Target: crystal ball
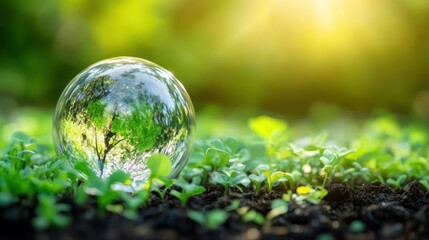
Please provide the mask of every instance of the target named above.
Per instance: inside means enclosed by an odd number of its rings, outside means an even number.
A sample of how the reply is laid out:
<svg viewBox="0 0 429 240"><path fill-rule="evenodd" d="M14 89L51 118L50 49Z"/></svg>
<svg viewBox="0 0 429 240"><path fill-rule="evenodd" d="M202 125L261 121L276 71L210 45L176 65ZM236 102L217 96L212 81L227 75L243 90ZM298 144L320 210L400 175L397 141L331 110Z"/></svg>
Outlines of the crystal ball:
<svg viewBox="0 0 429 240"><path fill-rule="evenodd" d="M133 57L118 57L100 61L90 66L78 74L67 86L60 97L56 107L53 126L54 141L57 154L69 158L72 162L83 161L99 176L103 178L107 177L116 170L122 170L130 174L134 181L144 181L151 175L146 162L151 155L158 153L166 154L171 159L172 165L170 178L176 177L186 164L194 142L195 122L195 115L193 106L190 98L182 84L167 70L149 61Z"/></svg>

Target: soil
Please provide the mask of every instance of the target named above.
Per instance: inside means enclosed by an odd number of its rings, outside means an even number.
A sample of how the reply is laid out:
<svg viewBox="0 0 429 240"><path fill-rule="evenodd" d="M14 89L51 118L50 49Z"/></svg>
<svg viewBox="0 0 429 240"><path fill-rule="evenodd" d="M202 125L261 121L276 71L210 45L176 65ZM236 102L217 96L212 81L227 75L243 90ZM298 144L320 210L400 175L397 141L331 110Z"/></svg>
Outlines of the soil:
<svg viewBox="0 0 429 240"><path fill-rule="evenodd" d="M233 199L240 199L240 207L247 206L265 215L270 209L271 200L282 197L284 189L276 188L270 194L262 193L257 197L253 191L237 192L226 192L221 186L209 186L204 194L191 198L186 207L181 207L177 199L169 195L163 201L153 193L150 205L146 208L140 208L138 218L134 220L127 219L119 214L107 213L103 216L98 215L93 203L78 205L70 198L64 198L62 201L71 205L72 224L64 229L49 229L41 232L33 230L30 220L34 213L34 206L23 209L18 206L5 208L0 208L0 239L317 239L321 240L338 239L429 239L429 193L416 181L412 181L406 188L399 190L377 183L352 187L342 184L333 184L329 189L329 193L320 204L302 204L290 203L288 212L274 219L270 225L262 226L252 223L244 223L239 214L235 211L230 212L230 218L215 230L206 229L186 216L187 209L202 211L228 207ZM21 216L14 221L8 220L10 215Z"/></svg>

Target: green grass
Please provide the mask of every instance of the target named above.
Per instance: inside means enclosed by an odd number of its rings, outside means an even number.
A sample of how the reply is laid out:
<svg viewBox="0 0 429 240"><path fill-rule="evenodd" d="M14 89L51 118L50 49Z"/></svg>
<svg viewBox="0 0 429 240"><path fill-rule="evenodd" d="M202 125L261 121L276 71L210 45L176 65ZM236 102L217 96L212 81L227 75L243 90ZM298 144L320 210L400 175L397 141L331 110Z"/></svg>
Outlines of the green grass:
<svg viewBox="0 0 429 240"><path fill-rule="evenodd" d="M386 113L363 119L355 119L346 115L314 114L300 121L292 120L290 124L280 119L265 116L224 120L219 114L204 114L198 116L198 140L188 163L177 180L166 179L171 164L166 156L160 155L154 156L150 164L153 173L146 184L132 189L130 175L119 170L106 179L99 178L84 164L71 165L67 160L55 156L50 138L50 126L49 113L30 110L17 112L13 117L2 117L0 147L0 208L19 205L23 207L37 201L36 214L32 222L35 228L62 227L70 223L69 206L58 201L67 195L82 204L92 199L96 201L97 213L102 216L108 211L122 214L131 219L137 217L137 208L150 206L150 194L158 194L163 200L170 187L175 186L170 195L177 198L185 207L190 197L203 193L208 185L215 184L223 186L227 192L252 190L255 195L268 194L279 186L286 190L281 198L273 202L272 210L265 216L251 209L242 209L235 203L225 209L217 209L204 214L189 210L188 216L208 228L215 228L227 219L229 212L236 211L242 216L243 221L265 225L279 215L287 212L287 202L292 201L316 204L325 197L332 182L342 182L352 186L364 183L380 182L399 189L417 178L429 191L429 131L425 124L416 120L402 119ZM160 188L151 182L164 183L168 188ZM27 134L20 132L10 133L19 130L26 130ZM220 125L223 130L215 131ZM33 137L44 144L39 144Z"/></svg>

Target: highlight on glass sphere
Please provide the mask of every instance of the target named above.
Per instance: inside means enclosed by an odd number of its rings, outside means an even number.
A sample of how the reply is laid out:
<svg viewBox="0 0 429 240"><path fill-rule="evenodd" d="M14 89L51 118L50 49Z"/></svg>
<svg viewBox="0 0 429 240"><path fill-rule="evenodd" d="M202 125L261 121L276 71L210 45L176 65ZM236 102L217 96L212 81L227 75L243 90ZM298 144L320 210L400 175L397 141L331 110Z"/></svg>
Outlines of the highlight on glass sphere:
<svg viewBox="0 0 429 240"><path fill-rule="evenodd" d="M181 83L167 70L147 60L131 57L117 57L98 62L90 66L77 75L69 84L60 97L55 111L54 122L54 141L57 154L65 156L73 162L84 161L98 176L105 178L117 170L122 170L130 174L134 181L142 181L148 178L150 174L147 164L147 159L154 154L159 153L165 154L172 160L172 170L169 177L176 177L186 164L193 145L195 128L195 118L194 109L189 96Z"/></svg>

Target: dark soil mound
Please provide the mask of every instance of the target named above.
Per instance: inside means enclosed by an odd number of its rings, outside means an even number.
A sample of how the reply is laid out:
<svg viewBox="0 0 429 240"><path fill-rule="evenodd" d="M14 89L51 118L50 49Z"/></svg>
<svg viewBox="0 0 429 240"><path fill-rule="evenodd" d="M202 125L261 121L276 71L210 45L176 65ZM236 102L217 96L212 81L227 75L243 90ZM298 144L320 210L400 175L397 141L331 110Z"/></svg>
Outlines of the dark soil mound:
<svg viewBox="0 0 429 240"><path fill-rule="evenodd" d="M182 208L177 199L169 195L162 202L156 195L152 196L150 207L139 209L139 217L135 220L127 219L118 214L106 213L103 217L98 214L93 204L77 205L71 198L62 200L72 206L71 213L74 221L66 229L51 229L42 232L38 232L32 229L30 220L34 213L34 209L18 209L19 205L5 209L1 209L1 239L185 239L318 239L322 240L335 239L429 239L429 193L416 182L412 182L403 190L397 190L381 184L374 184L351 187L341 184L333 184L324 200L319 205L290 203L288 212L274 219L270 226L262 226L252 223L244 223L237 211L231 211L229 219L217 229L213 230L206 229L186 216L187 210L192 209L200 211L206 211L217 208L224 208L230 205L232 200L239 199L241 207L247 206L265 215L270 209L271 201L282 196L285 190L278 188L269 194L263 193L257 196L250 190L243 193L237 192L225 192L223 188L218 186L209 186L204 194L191 198L186 208ZM8 220L11 214L20 214L19 220Z"/></svg>

